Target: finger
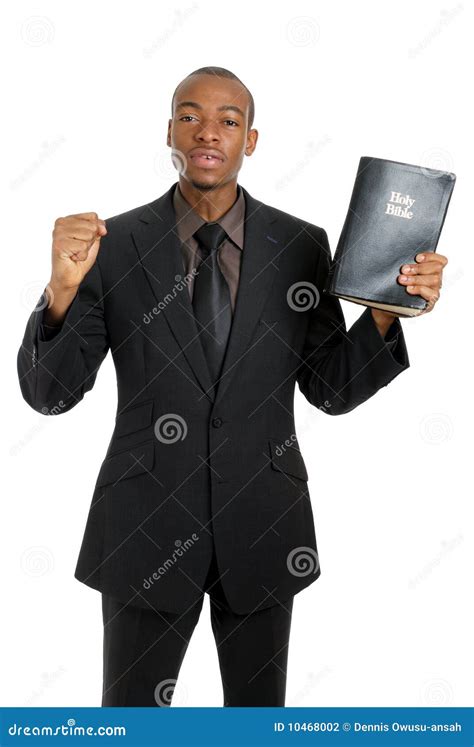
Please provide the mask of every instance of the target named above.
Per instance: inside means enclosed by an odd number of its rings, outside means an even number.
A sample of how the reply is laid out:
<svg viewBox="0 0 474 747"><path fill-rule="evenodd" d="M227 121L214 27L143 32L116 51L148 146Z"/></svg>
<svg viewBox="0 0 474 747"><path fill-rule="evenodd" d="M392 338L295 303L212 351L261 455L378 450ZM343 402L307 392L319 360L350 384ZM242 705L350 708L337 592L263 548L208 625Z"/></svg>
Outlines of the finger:
<svg viewBox="0 0 474 747"><path fill-rule="evenodd" d="M85 224L93 226L95 230L103 235L107 232L105 220L99 218L95 212L89 213L74 214L68 217L68 224L85 223ZM72 217L76 220L71 221Z"/></svg>
<svg viewBox="0 0 474 747"><path fill-rule="evenodd" d="M443 267L447 265L448 261L446 256L438 253L432 252L421 252L414 257L417 263L429 262L438 261L443 265Z"/></svg>
<svg viewBox="0 0 474 747"><path fill-rule="evenodd" d="M90 243L96 239L98 234L97 230L89 225L83 224L85 225L79 225L73 226L68 229L67 233L64 237L68 239L73 239L82 241Z"/></svg>
<svg viewBox="0 0 474 747"><path fill-rule="evenodd" d="M62 224L58 224L55 233L57 236L88 241L94 240L98 235L102 236L105 235L106 231L101 224L88 220L76 219L72 220L68 219L68 221Z"/></svg>
<svg viewBox="0 0 474 747"><path fill-rule="evenodd" d="M84 261L86 260L88 256L88 252L84 251L82 251L71 256L70 259L74 261Z"/></svg>
<svg viewBox="0 0 474 747"><path fill-rule="evenodd" d="M69 221L71 224L80 223L92 226L96 228L100 226L106 227L105 221L99 218L87 217L88 214L81 214L77 216L73 216L74 220Z"/></svg>
<svg viewBox="0 0 474 747"><path fill-rule="evenodd" d="M439 298L439 294L433 288L422 285L416 285L405 288L410 295L419 295L432 304L436 303Z"/></svg>
<svg viewBox="0 0 474 747"><path fill-rule="evenodd" d="M96 239L86 250L81 250L71 255L70 259L74 261L90 261L92 264L98 252L100 243L100 239Z"/></svg>
<svg viewBox="0 0 474 747"><path fill-rule="evenodd" d="M444 265L438 262L430 261L430 262L419 264L405 264L401 266L400 270L401 274L415 276L413 275L424 276L430 274L438 273L440 276L443 271Z"/></svg>
<svg viewBox="0 0 474 747"><path fill-rule="evenodd" d="M98 237L91 240L83 240L77 239L72 242L70 237L62 239L55 240L55 246L61 258L72 258L79 253L83 252L87 253L89 249L94 243Z"/></svg>
<svg viewBox="0 0 474 747"><path fill-rule="evenodd" d="M100 220L97 213L95 212L81 212L83 213L69 215L68 218L74 218L91 220L96 221Z"/></svg>
<svg viewBox="0 0 474 747"><path fill-rule="evenodd" d="M419 277L404 275L399 275L398 278L399 282L407 287L420 286L421 282L425 286L429 287L433 289L439 289L441 286L441 279L439 275L423 275L422 279Z"/></svg>

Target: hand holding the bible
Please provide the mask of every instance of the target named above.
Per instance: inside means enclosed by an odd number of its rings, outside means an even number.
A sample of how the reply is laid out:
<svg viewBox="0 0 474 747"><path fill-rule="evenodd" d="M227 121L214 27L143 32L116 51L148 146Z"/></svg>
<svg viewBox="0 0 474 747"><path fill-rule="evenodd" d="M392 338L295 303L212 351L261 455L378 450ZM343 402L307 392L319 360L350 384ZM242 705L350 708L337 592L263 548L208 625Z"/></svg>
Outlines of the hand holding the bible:
<svg viewBox="0 0 474 747"><path fill-rule="evenodd" d="M415 255L416 264L406 264L401 267L401 273L397 278L398 282L406 287L407 294L419 295L429 303L426 308L420 315L428 312L432 310L439 297L442 284L442 275L444 268L447 264L448 260L446 256L433 252L426 252Z"/></svg>
<svg viewBox="0 0 474 747"><path fill-rule="evenodd" d="M406 293L422 296L428 303L427 308L418 315L419 316L432 310L439 297L442 284L442 272L448 261L447 257L438 253L430 252L426 252L415 255L416 264L402 264L401 273L397 277L397 281L406 287ZM401 316L393 312L386 311L372 307L371 312L380 333L384 337L395 318Z"/></svg>

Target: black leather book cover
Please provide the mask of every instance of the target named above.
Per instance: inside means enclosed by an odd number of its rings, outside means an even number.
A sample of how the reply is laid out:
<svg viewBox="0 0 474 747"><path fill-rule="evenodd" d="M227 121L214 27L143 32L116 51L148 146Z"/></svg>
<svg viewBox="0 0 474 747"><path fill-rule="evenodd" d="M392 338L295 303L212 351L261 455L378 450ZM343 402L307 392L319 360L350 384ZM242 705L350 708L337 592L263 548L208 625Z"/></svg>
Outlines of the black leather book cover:
<svg viewBox="0 0 474 747"><path fill-rule="evenodd" d="M403 316L415 316L425 309L427 302L419 295L412 296L396 281L404 263L415 263L415 256L421 252L435 252L437 246L456 178L455 174L405 163L370 157L361 157L348 211L334 256L324 291L354 302L395 312Z"/></svg>

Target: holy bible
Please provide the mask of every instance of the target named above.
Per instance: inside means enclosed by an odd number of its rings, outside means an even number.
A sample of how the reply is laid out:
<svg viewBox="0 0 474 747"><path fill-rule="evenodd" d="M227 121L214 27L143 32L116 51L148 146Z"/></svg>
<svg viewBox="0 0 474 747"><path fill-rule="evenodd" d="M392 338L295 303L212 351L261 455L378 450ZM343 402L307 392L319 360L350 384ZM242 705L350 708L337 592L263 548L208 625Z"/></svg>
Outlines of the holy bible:
<svg viewBox="0 0 474 747"><path fill-rule="evenodd" d="M438 243L456 178L455 174L405 163L370 157L361 157L347 214L323 291L346 300L396 313L407 317L419 315L429 303L419 295L410 295L397 280L403 264L415 262L415 256L422 252L435 252Z"/></svg>

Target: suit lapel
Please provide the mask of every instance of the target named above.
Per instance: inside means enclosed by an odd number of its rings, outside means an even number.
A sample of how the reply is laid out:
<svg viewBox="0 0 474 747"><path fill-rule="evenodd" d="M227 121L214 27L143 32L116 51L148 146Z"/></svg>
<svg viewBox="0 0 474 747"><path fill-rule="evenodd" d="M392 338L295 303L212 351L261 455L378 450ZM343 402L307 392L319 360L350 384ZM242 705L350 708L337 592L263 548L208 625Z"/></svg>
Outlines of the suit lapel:
<svg viewBox="0 0 474 747"><path fill-rule="evenodd" d="M206 360L199 338L185 276L172 198L176 183L165 194L145 207L139 218L139 226L131 233L142 264L161 313L163 313L205 396L214 403L221 399L246 351L274 279L277 268L279 249L278 238L271 232L276 219L266 205L255 199L243 188L246 206L244 240L238 291L231 329L221 375L215 396Z"/></svg>
<svg viewBox="0 0 474 747"><path fill-rule="evenodd" d="M231 330L216 395L216 403L222 398L246 353L266 300L270 292L278 267L279 243L274 231L276 218L265 204L253 198L243 187L246 206L244 238L244 247L242 256L238 289Z"/></svg>
<svg viewBox="0 0 474 747"><path fill-rule="evenodd" d="M164 315L174 335L197 379L201 387L212 403L213 399L212 384L206 360L199 340L188 289L185 279L185 273L180 250L180 242L176 227L176 221L172 198L175 184L162 197L146 206L139 219L141 225L132 234L142 264L161 313ZM149 332L152 336L152 324Z"/></svg>

